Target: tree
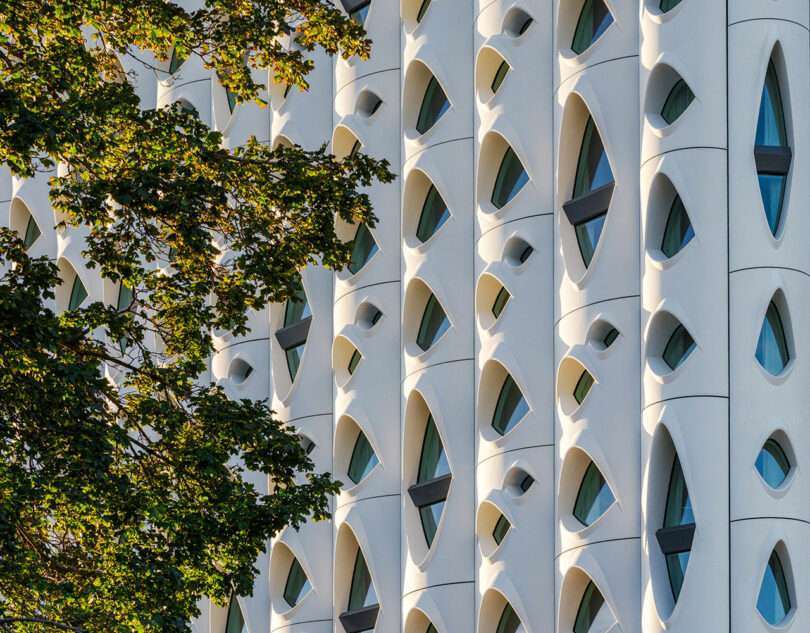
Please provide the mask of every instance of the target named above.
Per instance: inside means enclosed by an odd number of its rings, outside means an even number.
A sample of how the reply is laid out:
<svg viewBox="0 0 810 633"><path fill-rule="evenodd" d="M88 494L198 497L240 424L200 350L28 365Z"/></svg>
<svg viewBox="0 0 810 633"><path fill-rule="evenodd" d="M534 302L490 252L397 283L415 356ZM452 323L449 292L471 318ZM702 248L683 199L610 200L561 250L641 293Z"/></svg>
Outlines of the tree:
<svg viewBox="0 0 810 633"><path fill-rule="evenodd" d="M252 590L256 558L280 528L327 515L329 497L338 487L328 474L317 474L293 432L274 418L266 403L230 400L218 387L197 381L212 350L212 329L246 333L246 313L295 294L300 269L314 262L337 268L347 264L350 249L335 234L334 219L373 224L375 218L363 186L393 179L385 163L360 154L338 161L325 150L305 151L299 147L271 149L253 140L233 151L222 148L220 135L180 108L143 109L116 58L126 55L165 62L171 54L199 57L241 101L261 99L248 69L268 68L275 79L304 89L311 64L301 52L281 46L279 38L295 33L300 49L366 57L371 47L361 28L325 0L207 0L204 7L190 12L167 0L0 0L0 159L21 177L60 167L51 181L51 203L67 226L87 226L86 259L102 276L131 290L131 302L122 308L95 303L59 313L52 308L55 288L61 281L53 261L29 258L19 238L4 228L0 234L0 630L185 631L202 595L224 605L233 591L243 596ZM243 479L244 468L266 474L273 483L272 494L263 494Z"/></svg>

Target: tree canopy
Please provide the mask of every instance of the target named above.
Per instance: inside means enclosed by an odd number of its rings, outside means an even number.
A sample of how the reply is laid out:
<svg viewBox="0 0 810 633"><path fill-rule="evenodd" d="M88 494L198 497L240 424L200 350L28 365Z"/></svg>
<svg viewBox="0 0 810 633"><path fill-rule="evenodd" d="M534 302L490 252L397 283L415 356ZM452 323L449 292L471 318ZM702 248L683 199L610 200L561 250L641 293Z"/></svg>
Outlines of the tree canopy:
<svg viewBox="0 0 810 633"><path fill-rule="evenodd" d="M38 631L56 627L87 631L186 631L203 595L225 605L231 593L251 593L257 557L281 528L328 515L328 496L338 488L328 473L316 473L292 428L285 428L264 402L230 399L221 388L198 380L213 350L212 330L246 334L248 312L294 295L301 268L314 263L339 269L349 261L349 247L336 236L334 220L373 224L375 219L365 187L392 179L386 164L359 153L338 161L323 148L269 147L253 138L237 149L224 148L221 136L181 107L143 108L118 59L128 56L148 65L165 63L171 55L197 56L240 101L261 100L262 88L251 79L251 68L266 68L271 79L307 89L308 52L319 46L331 54L367 56L371 47L361 27L325 0L208 0L195 11L165 0L0 0L0 160L19 177L51 173L51 203L67 232L82 227L87 265L108 281L132 290L127 306L86 302L75 310L56 310L55 289L62 281L55 261L30 257L18 235L0 228L0 630ZM272 492L262 492L244 478L245 469L267 475ZM298 47L284 46L284 38L295 33Z"/></svg>

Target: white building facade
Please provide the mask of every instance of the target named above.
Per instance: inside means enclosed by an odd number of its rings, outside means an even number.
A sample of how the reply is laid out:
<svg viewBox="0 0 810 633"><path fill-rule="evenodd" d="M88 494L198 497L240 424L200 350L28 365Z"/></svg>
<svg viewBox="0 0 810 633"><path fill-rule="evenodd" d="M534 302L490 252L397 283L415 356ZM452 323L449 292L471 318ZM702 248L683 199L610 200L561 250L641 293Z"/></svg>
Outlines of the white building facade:
<svg viewBox="0 0 810 633"><path fill-rule="evenodd" d="M341 0L374 41L371 59L343 61L316 54L309 93L268 84L271 108L230 104L224 89L194 60L160 74L133 66L145 106L187 102L234 147L248 139L316 148L327 140L338 158L357 150L389 161L397 180L368 189L379 222L373 228L339 225L340 236L355 242L352 265L337 274L315 267L302 271L302 297L251 316L250 335L218 338L209 376L234 396L270 400L276 413L299 432L317 466L345 484L333 503L333 520L282 531L269 546L253 594L222 608L206 605L193 627L199 633L693 633L810 631L810 493L809 362L810 252L804 240L810 233L810 1L796 0ZM81 229L54 232L45 179L23 181L4 176L0 186L4 221L30 240L32 254L56 257L66 282L56 302L68 306L77 277L90 299L115 303L116 295L81 263Z"/></svg>

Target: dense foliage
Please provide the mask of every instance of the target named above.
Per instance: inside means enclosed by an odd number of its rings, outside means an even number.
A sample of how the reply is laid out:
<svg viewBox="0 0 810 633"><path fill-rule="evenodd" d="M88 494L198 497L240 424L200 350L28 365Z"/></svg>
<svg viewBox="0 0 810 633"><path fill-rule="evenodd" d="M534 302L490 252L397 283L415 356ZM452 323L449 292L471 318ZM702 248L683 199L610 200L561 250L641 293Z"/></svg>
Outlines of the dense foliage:
<svg viewBox="0 0 810 633"><path fill-rule="evenodd" d="M375 180L390 181L387 165L360 154L338 161L324 150L272 149L252 139L236 150L223 149L221 136L182 108L148 109L141 105L118 60L126 55L163 69L174 48L181 57L198 56L240 100L257 100L262 91L251 79L250 68L267 68L270 78L306 89L307 49L366 57L371 47L361 28L325 0L211 0L193 12L167 0L0 0L0 159L19 177L50 171L53 206L65 230L86 234L86 260L105 280L132 289L132 302L122 308L87 301L76 310L57 311L53 293L60 280L56 264L44 258L32 260L11 230L0 232L0 630L185 631L202 595L224 605L232 591L244 595L252 591L256 560L271 536L286 525L325 516L336 485L327 474L317 474L293 432L278 422L265 403L232 400L219 388L199 380L213 349L212 330L246 333L247 314L294 293L300 268L315 262L337 268L348 262L349 250L334 233L334 217L353 223L375 222L364 188ZM293 31L299 44L294 50L283 43ZM257 472L273 484L254 487Z"/></svg>

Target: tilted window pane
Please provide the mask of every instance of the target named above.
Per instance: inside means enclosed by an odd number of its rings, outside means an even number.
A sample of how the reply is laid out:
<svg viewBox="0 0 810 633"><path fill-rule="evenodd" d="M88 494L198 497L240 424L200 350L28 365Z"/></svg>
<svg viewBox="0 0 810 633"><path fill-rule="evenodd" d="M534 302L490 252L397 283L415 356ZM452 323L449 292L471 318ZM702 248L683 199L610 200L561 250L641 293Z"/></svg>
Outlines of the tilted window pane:
<svg viewBox="0 0 810 633"><path fill-rule="evenodd" d="M437 630L433 624L429 624L427 629L426 629L425 633L438 633Z"/></svg>
<svg viewBox="0 0 810 633"><path fill-rule="evenodd" d="M491 89L493 93L497 93L498 90L502 84L506 77L510 69L509 64L504 60L499 66L491 83Z"/></svg>
<svg viewBox="0 0 810 633"><path fill-rule="evenodd" d="M585 222L575 225L575 232L579 248L585 267L589 266L593 258L606 218L606 214L602 214Z"/></svg>
<svg viewBox="0 0 810 633"><path fill-rule="evenodd" d="M526 262L533 252L534 249L531 245L527 245L521 253L519 257L519 261L521 264Z"/></svg>
<svg viewBox="0 0 810 633"><path fill-rule="evenodd" d="M294 558L287 576L283 597L290 607L294 607L299 601L310 589L310 583L303 569L298 560Z"/></svg>
<svg viewBox="0 0 810 633"><path fill-rule="evenodd" d="M449 217L449 211L447 206L435 187L431 185L425 199L420 216L416 234L417 238L423 243L427 241L444 223Z"/></svg>
<svg viewBox="0 0 810 633"><path fill-rule="evenodd" d="M681 0L661 0L660 5L660 10L663 12L667 12L669 11L679 4L680 4Z"/></svg>
<svg viewBox="0 0 810 633"><path fill-rule="evenodd" d="M670 585L674 601L677 602L683 585L684 579L690 556L690 551L676 553L666 555L666 563Z"/></svg>
<svg viewBox="0 0 810 633"><path fill-rule="evenodd" d="M679 79L675 84L668 95L662 108L661 115L664 120L669 124L673 123L688 107L694 99L694 94L683 79Z"/></svg>
<svg viewBox="0 0 810 633"><path fill-rule="evenodd" d="M421 135L430 129L449 108L449 102L437 79L433 76L427 85L417 120L416 129Z"/></svg>
<svg viewBox="0 0 810 633"><path fill-rule="evenodd" d="M777 441L773 439L768 439L760 451L755 463L757 470L765 482L773 488L777 488L783 484L790 471L791 467L790 462L785 452Z"/></svg>
<svg viewBox="0 0 810 633"><path fill-rule="evenodd" d="M588 633L599 611L602 607L604 603L604 598L591 580L586 588L581 599L574 625L573 633Z"/></svg>
<svg viewBox="0 0 810 633"><path fill-rule="evenodd" d="M791 608L791 601L787 581L781 559L776 551L773 551L768 562L762 582L757 602L757 610L768 623L775 626L784 621Z"/></svg>
<svg viewBox="0 0 810 633"><path fill-rule="evenodd" d="M347 474L352 482L356 484L366 477L378 463L378 459L370 443L362 431L359 431L352 453Z"/></svg>
<svg viewBox="0 0 810 633"><path fill-rule="evenodd" d="M787 146L787 136L782 98L777 71L772 60L768 64L765 81L763 88L757 126L755 144L766 146Z"/></svg>
<svg viewBox="0 0 810 633"><path fill-rule="evenodd" d="M237 104L237 95L228 88L226 88L226 97L230 113L234 113L233 112Z"/></svg>
<svg viewBox="0 0 810 633"><path fill-rule="evenodd" d="M445 313L435 296L431 294L428 300L424 310L416 340L417 344L423 351L427 351L442 335L450 326L449 322Z"/></svg>
<svg viewBox="0 0 810 633"><path fill-rule="evenodd" d="M423 0L418 12L416 19L417 23L421 22L425 14L431 3L431 0Z"/></svg>
<svg viewBox="0 0 810 633"><path fill-rule="evenodd" d="M583 370L574 389L573 396L578 404L582 403L589 392L594 383L594 378L587 370Z"/></svg>
<svg viewBox="0 0 810 633"><path fill-rule="evenodd" d="M661 247L662 252L668 257L672 257L686 246L694 236L694 231L687 213L680 197L676 195L669 212L667 221L663 236Z"/></svg>
<svg viewBox="0 0 810 633"><path fill-rule="evenodd" d="M493 416L492 423L493 428L500 434L504 435L510 430L525 416L529 409L521 391L511 376L507 375L501 388Z"/></svg>
<svg viewBox="0 0 810 633"><path fill-rule="evenodd" d="M533 22L533 18L529 16L527 16L525 20L518 30L518 32L517 30L518 35L522 35L526 32Z"/></svg>
<svg viewBox="0 0 810 633"><path fill-rule="evenodd" d="M421 483L429 481L450 473L450 471L443 445L434 421L431 414L428 419L423 440L417 479L417 483Z"/></svg>
<svg viewBox="0 0 810 633"><path fill-rule="evenodd" d="M357 368L362 358L362 356L356 348L353 352L348 364L347 369L350 375L353 375Z"/></svg>
<svg viewBox="0 0 810 633"><path fill-rule="evenodd" d="M419 507L420 518L424 534L428 547L430 547L435 537L444 507L445 501L444 500L424 506Z"/></svg>
<svg viewBox="0 0 810 633"><path fill-rule="evenodd" d="M500 545L512 525L504 515L500 515L492 531L492 536L498 546Z"/></svg>
<svg viewBox="0 0 810 633"><path fill-rule="evenodd" d="M179 70L182 65L186 60L186 58L178 54L177 50L173 48L170 60L168 72L173 75Z"/></svg>
<svg viewBox="0 0 810 633"><path fill-rule="evenodd" d="M508 147L504 153L495 182L491 199L492 204L497 208L501 208L514 198L528 181L528 176L521 162L512 148Z"/></svg>
<svg viewBox="0 0 810 633"><path fill-rule="evenodd" d="M573 198L577 198L614 181L612 172L602 141L592 117L588 118L585 129L579 155L573 193Z"/></svg>
<svg viewBox="0 0 810 633"><path fill-rule="evenodd" d="M370 8L370 2L365 5L355 10L350 13L350 17L354 20L361 25L364 25L366 19Z"/></svg>
<svg viewBox="0 0 810 633"><path fill-rule="evenodd" d="M787 177L784 175L776 174L758 173L758 180L762 199L766 217L771 233L775 236L778 231L780 223Z"/></svg>
<svg viewBox="0 0 810 633"><path fill-rule="evenodd" d="M491 310L493 316L497 319L500 315L505 307L511 296L505 287L501 287L493 303Z"/></svg>
<svg viewBox="0 0 810 633"><path fill-rule="evenodd" d="M307 301L303 287L299 287L295 295L286 301L285 308L285 312L283 325L286 327L298 322L311 315L311 311Z"/></svg>
<svg viewBox="0 0 810 633"><path fill-rule="evenodd" d="M519 485L521 491L525 493L530 489L533 484L535 480L531 475L527 474L521 481Z"/></svg>
<svg viewBox="0 0 810 633"><path fill-rule="evenodd" d="M128 309L132 303L133 299L133 290L124 284L120 284L117 302L117 308L118 312ZM128 337L121 337L119 340L119 347L121 352L124 353L129 343Z"/></svg>
<svg viewBox="0 0 810 633"><path fill-rule="evenodd" d="M300 366L301 361L305 348L305 344L301 344L286 350L285 349L285 354L289 373L291 381L294 381Z"/></svg>
<svg viewBox="0 0 810 633"><path fill-rule="evenodd" d="M360 549L358 548L353 571L348 607L347 611L353 611L367 607L377 605L378 601L370 573L365 560Z"/></svg>
<svg viewBox="0 0 810 633"><path fill-rule="evenodd" d="M677 368L688 356L696 347L696 343L683 325L679 324L675 329L665 347L662 357L666 364L673 370Z"/></svg>
<svg viewBox="0 0 810 633"><path fill-rule="evenodd" d="M33 216L29 215L23 240L24 246L27 249L40 237L41 233L39 228Z"/></svg>
<svg viewBox="0 0 810 633"><path fill-rule="evenodd" d="M498 625L496 629L496 633L515 633L521 624L521 622L514 610L508 602L504 607L500 617Z"/></svg>
<svg viewBox="0 0 810 633"><path fill-rule="evenodd" d="M692 524L695 522L688 490L685 478L677 455L674 460L671 472L665 509L664 528L675 527Z"/></svg>
<svg viewBox="0 0 810 633"><path fill-rule="evenodd" d="M602 340L602 342L605 348L609 348L615 341L619 337L619 332L614 326L606 333Z"/></svg>
<svg viewBox="0 0 810 633"><path fill-rule="evenodd" d="M608 485L595 463L591 462L585 472L576 499L573 514L584 526L589 526L605 512L614 501L614 497Z"/></svg>
<svg viewBox="0 0 810 633"><path fill-rule="evenodd" d="M756 350L756 357L761 366L772 375L779 375L784 370L790 359L786 337L780 313L775 303L770 301L761 329Z"/></svg>
<svg viewBox="0 0 810 633"><path fill-rule="evenodd" d="M361 224L358 228L353 241L351 259L348 268L351 273L355 274L360 271L369 260L377 251L378 247L369 229L365 224Z"/></svg>
<svg viewBox="0 0 810 633"><path fill-rule="evenodd" d="M246 624L237 600L236 596L232 596L230 602L226 622L225 633L247 633L247 629Z"/></svg>
<svg viewBox="0 0 810 633"><path fill-rule="evenodd" d="M78 275L75 275L71 290L68 306L68 310L74 310L78 308L87 297L87 292Z"/></svg>
<svg viewBox="0 0 810 633"><path fill-rule="evenodd" d="M613 17L602 0L585 0L584 4L577 23L571 48L576 54L580 54L590 47L593 42L601 36L613 21Z"/></svg>

